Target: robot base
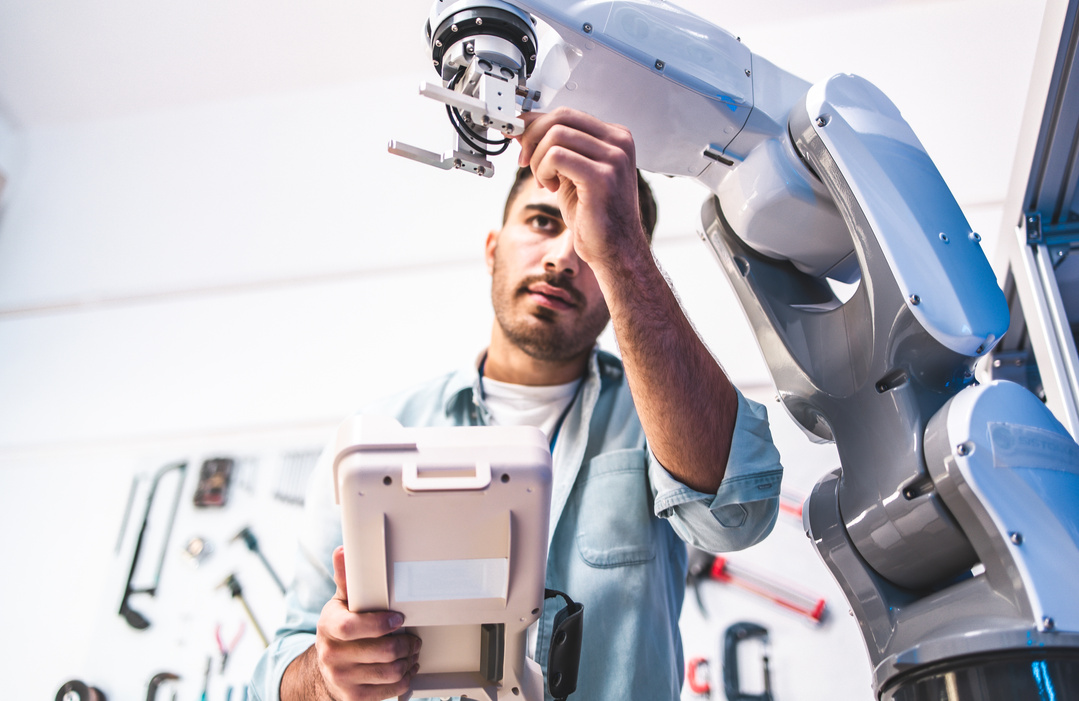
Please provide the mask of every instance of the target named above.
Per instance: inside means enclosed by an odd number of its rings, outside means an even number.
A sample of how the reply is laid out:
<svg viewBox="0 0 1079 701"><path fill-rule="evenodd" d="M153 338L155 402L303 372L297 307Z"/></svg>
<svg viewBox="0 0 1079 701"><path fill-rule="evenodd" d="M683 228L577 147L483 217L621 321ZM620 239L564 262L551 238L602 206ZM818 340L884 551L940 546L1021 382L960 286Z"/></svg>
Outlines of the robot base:
<svg viewBox="0 0 1079 701"><path fill-rule="evenodd" d="M980 701L1052 700L1079 699L1079 649L1040 648L1032 651L1010 651L952 659L920 668L908 674L897 677L892 685L882 690L881 701L953 701L976 699Z"/></svg>

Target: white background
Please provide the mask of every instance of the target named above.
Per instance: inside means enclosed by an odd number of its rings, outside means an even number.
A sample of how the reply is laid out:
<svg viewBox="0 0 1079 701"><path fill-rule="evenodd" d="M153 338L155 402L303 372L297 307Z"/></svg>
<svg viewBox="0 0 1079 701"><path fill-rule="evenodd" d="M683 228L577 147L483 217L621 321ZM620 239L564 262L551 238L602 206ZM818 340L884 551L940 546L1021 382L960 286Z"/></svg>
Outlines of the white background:
<svg viewBox="0 0 1079 701"><path fill-rule="evenodd" d="M6 698L45 699L73 677L97 685L113 699L141 698L154 672L179 672L186 699L199 695L217 621L228 639L246 617L217 585L229 571L240 577L257 619L272 634L281 599L255 557L228 538L250 523L282 576L291 571L291 528L297 510L273 498L287 453L316 450L339 420L372 398L468 362L485 343L491 322L482 248L485 231L497 225L514 156L504 156L492 181L438 171L387 155L384 144L393 137L440 151L449 132L441 111L415 95L417 81L428 78L419 37L427 2L188 2L161 9L130 1L96 4L0 0L0 170L8 179L0 208L0 606ZM699 0L684 5L738 35L751 50L812 82L846 71L871 79L897 103L935 161L989 251L1017 213L1003 211L1041 23L1040 0L758 0L752 3ZM844 601L796 521L783 517L767 542L731 559L828 599L828 617L817 627L729 585L705 585L706 618L689 594L683 622L687 657L706 656L717 676L719 639L729 622L750 619L771 628L773 690L777 701L871 698L867 658ZM770 379L734 297L695 230L703 192L691 183L652 178L661 210L655 250L700 334L746 394L771 403ZM135 634L115 615L149 474L175 460L188 460L187 481L158 597L132 600L155 624ZM773 428L786 465L785 489L803 496L836 461L832 447L810 445L772 403ZM197 465L216 454L241 458L247 481L227 509L211 513L190 507ZM209 699L224 699L225 683L239 684L260 648L250 623L224 678L214 669ZM216 550L197 571L179 557L179 546L196 534L214 541ZM143 476L130 523L118 548L123 510L134 476Z"/></svg>

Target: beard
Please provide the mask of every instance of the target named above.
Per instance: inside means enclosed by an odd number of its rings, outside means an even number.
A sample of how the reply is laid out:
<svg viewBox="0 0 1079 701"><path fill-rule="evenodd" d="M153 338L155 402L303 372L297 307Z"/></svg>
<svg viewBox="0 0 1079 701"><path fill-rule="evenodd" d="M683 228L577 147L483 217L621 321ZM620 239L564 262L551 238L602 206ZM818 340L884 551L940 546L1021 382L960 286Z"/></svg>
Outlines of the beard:
<svg viewBox="0 0 1079 701"><path fill-rule="evenodd" d="M565 275L551 273L526 277L515 284L509 280L495 257L492 275L492 304L497 322L510 342L531 357L545 361L568 361L591 351L598 337L610 320L609 311L604 303L587 309L585 297ZM542 282L566 291L573 301L574 308L564 313L541 307L533 311L521 311L517 301L529 293L528 288L536 282Z"/></svg>

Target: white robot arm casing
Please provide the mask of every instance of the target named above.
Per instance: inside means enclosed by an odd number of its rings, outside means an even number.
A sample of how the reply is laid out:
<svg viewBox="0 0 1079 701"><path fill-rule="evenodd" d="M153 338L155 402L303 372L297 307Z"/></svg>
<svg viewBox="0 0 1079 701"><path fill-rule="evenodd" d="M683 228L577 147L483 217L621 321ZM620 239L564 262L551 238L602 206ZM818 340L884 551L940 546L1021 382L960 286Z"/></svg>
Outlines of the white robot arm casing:
<svg viewBox="0 0 1079 701"><path fill-rule="evenodd" d="M467 0L471 11L515 11L549 27L531 71L525 55L517 97L519 109L570 106L631 129L640 169L694 179L713 193L702 209L704 234L743 305L787 411L813 438L836 441L843 468L820 482L806 508L806 528L858 615L881 699L916 698L934 687L937 671L974 675L965 690L978 688L977 674L1002 658L1021 676L1042 646L1061 650L1062 674L1079 675L1079 604L1037 579L1051 574L1038 558L1013 557L1001 546L1008 494L994 485L1031 483L995 437L1024 434L1024 415L1038 428L1053 423L1029 401L1019 413L1011 411L1010 389L976 387L972 368L1008 330L1008 306L975 234L932 161L896 107L875 86L856 76L838 75L815 86L754 55L735 36L662 0ZM1062 532L1079 544L1079 516L1059 512L1047 481L1034 479L1027 510L1054 510L1054 519L1021 519L1025 537L1049 540ZM953 460L947 442L958 430L942 416L965 416L982 456L999 474ZM1069 462L1050 479L1057 493L1079 494L1079 472ZM1066 462L1075 456L1075 442L1057 425L1049 426ZM1010 597L1015 606L990 621L981 616L988 603ZM826 278L858 283L850 299L838 300ZM433 16L451 16L457 3L437 0ZM983 434L987 424L1012 424L1014 431ZM1047 625L1049 600L1061 625Z"/></svg>

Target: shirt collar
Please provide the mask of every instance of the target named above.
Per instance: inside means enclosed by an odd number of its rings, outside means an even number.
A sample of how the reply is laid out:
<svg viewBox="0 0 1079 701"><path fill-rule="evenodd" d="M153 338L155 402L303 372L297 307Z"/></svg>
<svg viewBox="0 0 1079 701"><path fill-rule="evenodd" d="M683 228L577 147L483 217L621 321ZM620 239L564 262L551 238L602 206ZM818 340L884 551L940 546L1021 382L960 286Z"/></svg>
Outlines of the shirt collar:
<svg viewBox="0 0 1079 701"><path fill-rule="evenodd" d="M480 396L479 387L480 378L479 368L488 350L484 349L469 366L460 369L452 375L446 387L444 410L450 417L462 401L472 403ZM593 349L584 381L586 385L598 376L602 379L620 380L624 371L621 361L613 355L600 349L596 345Z"/></svg>

